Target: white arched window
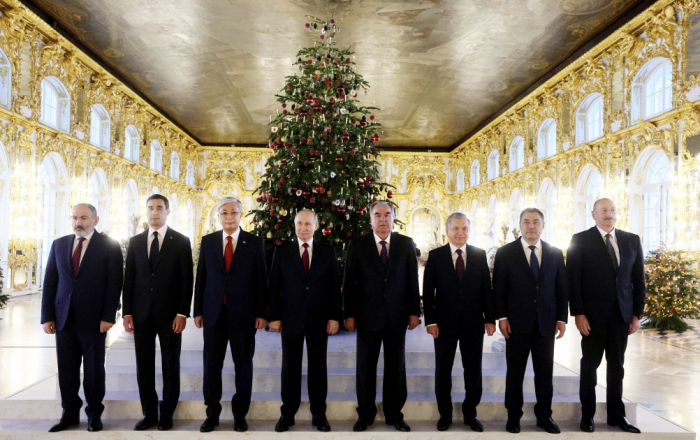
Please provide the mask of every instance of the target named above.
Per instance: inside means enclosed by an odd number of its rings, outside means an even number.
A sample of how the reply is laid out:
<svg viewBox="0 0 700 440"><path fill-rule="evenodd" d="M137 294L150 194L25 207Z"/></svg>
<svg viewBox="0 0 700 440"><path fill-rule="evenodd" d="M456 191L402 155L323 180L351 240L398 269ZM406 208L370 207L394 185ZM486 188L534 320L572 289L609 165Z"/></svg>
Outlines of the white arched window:
<svg viewBox="0 0 700 440"><path fill-rule="evenodd" d="M539 193L537 201L537 208L544 213L544 218L545 226L543 233L542 239L551 244L554 239L554 233L556 228L555 217L556 191L555 187L551 179L547 178L542 184Z"/></svg>
<svg viewBox="0 0 700 440"><path fill-rule="evenodd" d="M68 134L70 126L70 95L62 82L55 77L50 76L43 79L41 85L41 113L40 118L41 122L51 127Z"/></svg>
<svg viewBox="0 0 700 440"><path fill-rule="evenodd" d="M187 235L190 239L191 246L194 246L195 238L194 233L195 227L194 229L195 218L192 200L187 200L187 213L188 211L187 220Z"/></svg>
<svg viewBox="0 0 700 440"><path fill-rule="evenodd" d="M42 160L41 171L42 197L41 201L42 213L41 217L42 227L41 271L43 284L43 273L45 268L52 242L66 230L69 213L67 205L68 201L67 172L64 162L57 153L50 153Z"/></svg>
<svg viewBox="0 0 700 440"><path fill-rule="evenodd" d="M491 180L499 176L499 155L498 151L494 149L491 152L488 158L487 167L487 180Z"/></svg>
<svg viewBox="0 0 700 440"><path fill-rule="evenodd" d="M483 246L482 240L482 235L478 234L480 225L478 221L479 214L479 210L478 201L474 200L471 206L471 210L469 214L470 224L470 242L475 245L479 246Z"/></svg>
<svg viewBox="0 0 700 440"><path fill-rule="evenodd" d="M137 130L133 125L128 125L125 131L125 135L124 156L127 160L138 163L140 156L140 138L139 134Z"/></svg>
<svg viewBox="0 0 700 440"><path fill-rule="evenodd" d="M195 187L195 171L193 163L190 161L188 161L186 167L186 184L191 187Z"/></svg>
<svg viewBox="0 0 700 440"><path fill-rule="evenodd" d="M110 151L110 133L111 127L109 114L104 106L100 104L94 104L91 109L90 140L91 144L105 150Z"/></svg>
<svg viewBox="0 0 700 440"><path fill-rule="evenodd" d="M126 237L129 238L139 233L140 218L139 205L139 197L137 185L133 179L129 179L124 190L126 210L126 217L125 222L127 226L127 232Z"/></svg>
<svg viewBox="0 0 700 440"><path fill-rule="evenodd" d="M151 170L158 172L162 172L162 148L160 144L156 139L151 142L150 161L150 166Z"/></svg>
<svg viewBox="0 0 700 440"><path fill-rule="evenodd" d="M9 162L4 144L0 140L0 243L7 243L9 230L8 226L9 216L9 180L10 176L9 169ZM5 261L7 260L7 246L0 246L0 260ZM2 267L0 263L0 268Z"/></svg>
<svg viewBox="0 0 700 440"><path fill-rule="evenodd" d="M459 168L456 179L456 192L460 192L464 191L465 187L465 175L464 170L463 168Z"/></svg>
<svg viewBox="0 0 700 440"><path fill-rule="evenodd" d="M602 179L601 174L595 166L588 165L584 167L578 180L575 199L575 210L576 214L574 224L574 232L579 232L593 227L595 224L591 213L596 200L600 197L600 193L602 186Z"/></svg>
<svg viewBox="0 0 700 440"><path fill-rule="evenodd" d="M672 108L672 65L669 59L661 57L657 57L646 63L640 70L635 77L632 83L632 124L637 123L639 118L646 119L656 116L665 112Z"/></svg>
<svg viewBox="0 0 700 440"><path fill-rule="evenodd" d="M470 173L470 187L474 187L480 183L480 164L478 160L476 160L472 163Z"/></svg>
<svg viewBox="0 0 700 440"><path fill-rule="evenodd" d="M511 172L519 169L524 166L524 140L522 136L517 136L512 142L509 151L509 169Z"/></svg>
<svg viewBox="0 0 700 440"><path fill-rule="evenodd" d="M110 226L109 221L109 185L104 171L100 168L96 168L91 175L89 181L89 190L88 195L90 204L94 206L100 219L98 229L102 232L109 231Z"/></svg>
<svg viewBox="0 0 700 440"><path fill-rule="evenodd" d="M514 239L510 231L514 229L519 229L519 217L521 212L523 208L523 198L520 190L516 188L513 191L511 195L509 207L509 231L507 237L507 241Z"/></svg>
<svg viewBox="0 0 700 440"><path fill-rule="evenodd" d="M603 136L603 113L604 109L603 102L603 96L599 93L592 93L583 100L576 113L576 146L586 142L591 142Z"/></svg>
<svg viewBox="0 0 700 440"><path fill-rule="evenodd" d="M176 194L171 194L169 198L169 204L170 214L168 218L168 223L174 230L180 231L180 211L179 207L178 198Z"/></svg>
<svg viewBox="0 0 700 440"><path fill-rule="evenodd" d="M171 154L171 158L170 177L178 182L180 178L180 160L179 155L174 150Z"/></svg>
<svg viewBox="0 0 700 440"><path fill-rule="evenodd" d="M552 156L556 154L556 123L553 118L549 118L544 121L540 127L538 135L538 159L543 159Z"/></svg>
<svg viewBox="0 0 700 440"><path fill-rule="evenodd" d="M10 108L11 100L11 94L12 86L11 82L12 78L12 66L4 51L0 48L0 105L6 108Z"/></svg>
<svg viewBox="0 0 700 440"><path fill-rule="evenodd" d="M486 236L487 234L486 243L486 248L489 249L495 246L500 240L502 236L501 234L500 225L498 222L498 200L495 195L491 195L489 202L487 213L487 219L486 223L487 227Z"/></svg>

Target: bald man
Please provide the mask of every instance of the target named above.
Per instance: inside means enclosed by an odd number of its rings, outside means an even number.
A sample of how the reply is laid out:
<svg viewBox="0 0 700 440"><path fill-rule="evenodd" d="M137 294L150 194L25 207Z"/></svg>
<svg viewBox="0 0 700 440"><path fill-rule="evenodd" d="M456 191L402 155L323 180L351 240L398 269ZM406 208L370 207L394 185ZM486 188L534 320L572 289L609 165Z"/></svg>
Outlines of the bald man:
<svg viewBox="0 0 700 440"><path fill-rule="evenodd" d="M326 416L327 376L327 336L337 333L342 315L342 300L340 288L340 279L336 256L332 247L313 238L318 226L318 220L315 213L309 210L300 210L295 217L296 239L278 245L275 249L270 276L269 301L268 315L270 328L281 334L283 355L282 364L282 399L281 416L275 427L275 432L284 432L295 424L294 417L299 408L301 400L302 361L304 343L306 339L308 357L308 390L313 424L319 431L326 432L331 429Z"/></svg>

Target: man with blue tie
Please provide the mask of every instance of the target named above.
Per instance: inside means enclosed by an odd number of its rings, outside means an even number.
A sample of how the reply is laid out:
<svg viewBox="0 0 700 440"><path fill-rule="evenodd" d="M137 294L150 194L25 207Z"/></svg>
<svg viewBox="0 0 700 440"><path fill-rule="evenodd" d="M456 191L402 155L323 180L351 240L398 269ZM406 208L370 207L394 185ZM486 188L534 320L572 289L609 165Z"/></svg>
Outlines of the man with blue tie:
<svg viewBox="0 0 700 440"><path fill-rule="evenodd" d="M424 272L423 297L426 330L434 339L436 365L435 374L435 391L440 417L437 423L437 430L442 431L448 430L452 422L452 371L457 347L459 344L463 368L465 396L462 406L463 420L473 431L483 432L483 425L477 418L477 407L482 397L482 360L484 331L490 336L495 332L495 319L490 275L485 251L467 244L470 230L470 221L462 212L451 213L446 222L446 230L449 243L430 251Z"/></svg>
<svg viewBox="0 0 700 440"><path fill-rule="evenodd" d="M211 432L219 423L219 418L222 408L220 401L222 396L222 372L227 346L230 345L235 369L235 380L236 392L231 401L235 431L244 432L249 428L245 418L250 407L253 375L253 361L256 331L266 326L267 288L265 253L263 240L241 229L239 225L242 214L242 204L237 198L227 197L219 201L218 214L223 230L202 236L195 286L194 319L196 327L204 329L204 367L203 390L207 417L200 428L200 432Z"/></svg>
<svg viewBox="0 0 700 440"><path fill-rule="evenodd" d="M270 275L269 302L269 327L282 335L282 399L281 416L275 427L275 432L284 432L296 423L294 419L301 402L302 362L304 343L306 339L308 358L308 389L312 423L319 431L326 432L331 430L326 415L327 379L327 348L328 336L337 333L342 315L342 301L336 255L331 246L313 238L318 222L316 214L308 209L298 211L295 220L296 239L276 246Z"/></svg>
<svg viewBox="0 0 700 440"><path fill-rule="evenodd" d="M83 403L79 395L81 362L84 376L83 385L87 404L85 411L88 418L88 431L95 432L102 430L101 415L104 409L102 402L105 394L105 344L106 332L114 325L123 279L123 259L120 244L116 241L94 230L99 221L95 207L86 203L80 203L73 208L71 219L74 233L54 240L47 261L42 298L41 322L46 333L56 335L56 346L59 386L63 411L61 419L48 432L59 432L79 423L79 412Z"/></svg>
<svg viewBox="0 0 700 440"><path fill-rule="evenodd" d="M567 274L570 285L570 313L575 316L576 326L582 336L582 348L580 390L582 413L580 429L585 432L595 432L594 418L596 407L597 370L605 353L607 363L607 423L626 432L640 433L639 429L627 421L623 400L624 354L626 349L628 336L636 332L640 325L639 320L644 309L646 291L645 286L644 255L639 236L615 228L617 212L613 200L602 198L595 202L592 213L596 225L588 230L573 235L567 255Z"/></svg>
<svg viewBox="0 0 700 440"><path fill-rule="evenodd" d="M506 339L506 361L507 365L505 403L508 414L506 430L511 433L520 433L520 419L523 414L523 381L529 356L531 355L535 376L535 392L537 400L535 407L537 426L550 433L557 434L561 431L552 418L553 378L553 362L555 338L561 338L564 334L568 317L567 302L568 298L564 258L562 251L539 239L545 226L543 213L535 208L525 208L520 215L520 226L522 237L498 249L495 258L493 277L493 285L500 331Z"/></svg>

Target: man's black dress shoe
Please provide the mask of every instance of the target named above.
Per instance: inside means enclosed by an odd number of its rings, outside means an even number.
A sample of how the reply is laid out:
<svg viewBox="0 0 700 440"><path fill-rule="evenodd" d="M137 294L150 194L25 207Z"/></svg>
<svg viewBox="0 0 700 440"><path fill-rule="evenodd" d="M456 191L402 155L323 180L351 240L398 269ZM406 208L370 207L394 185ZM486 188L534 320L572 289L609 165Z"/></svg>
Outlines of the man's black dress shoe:
<svg viewBox="0 0 700 440"><path fill-rule="evenodd" d="M173 420L172 416L167 416L161 415L160 422L159 420L158 426L158 430L162 431L166 431L171 429L173 426Z"/></svg>
<svg viewBox="0 0 700 440"><path fill-rule="evenodd" d="M275 426L275 431L278 432L283 432L288 431L289 427L295 425L295 421L293 417L289 418L287 417L281 416Z"/></svg>
<svg viewBox="0 0 700 440"><path fill-rule="evenodd" d="M547 432L553 434L557 434L561 433L560 429L556 423L555 423L551 417L545 419L538 419L536 425L543 429Z"/></svg>
<svg viewBox="0 0 700 440"><path fill-rule="evenodd" d="M595 425L592 417L585 417L581 419L580 426L581 431L591 433L595 431Z"/></svg>
<svg viewBox="0 0 700 440"><path fill-rule="evenodd" d="M207 417L200 427L200 432L209 432L213 431L215 427L219 425L219 419L217 418L211 417Z"/></svg>
<svg viewBox="0 0 700 440"><path fill-rule="evenodd" d="M368 424L365 422L360 418L358 418L358 420L354 423L353 427L353 431L356 432L361 432L367 430Z"/></svg>
<svg viewBox="0 0 700 440"><path fill-rule="evenodd" d="M152 426L159 422L158 421L156 417L145 416L134 426L134 430L141 431L149 429Z"/></svg>
<svg viewBox="0 0 700 440"><path fill-rule="evenodd" d="M440 417L440 418L437 423L437 430L440 431L447 431L452 423L452 419L450 418Z"/></svg>
<svg viewBox="0 0 700 440"><path fill-rule="evenodd" d="M80 424L79 423L79 419L71 419L61 418L58 423L54 425L50 428L48 432L59 432L67 429L72 426Z"/></svg>
<svg viewBox="0 0 700 440"><path fill-rule="evenodd" d="M515 434L520 433L521 429L520 424L520 420L518 419L508 419L506 425L506 430L507 432Z"/></svg>
<svg viewBox="0 0 700 440"><path fill-rule="evenodd" d="M102 430L103 429L103 425L100 418L94 418L88 422L88 426L87 430L90 432L98 432Z"/></svg>
<svg viewBox="0 0 700 440"><path fill-rule="evenodd" d="M325 415L320 415L316 416L312 416L312 425L316 427L317 427L318 431L324 432L328 432L331 431L331 427Z"/></svg>
<svg viewBox="0 0 700 440"><path fill-rule="evenodd" d="M234 417L234 431L239 432L244 432L248 430L248 425L245 418L243 417Z"/></svg>
<svg viewBox="0 0 700 440"><path fill-rule="evenodd" d="M396 421L392 423L391 422L387 422L388 425L393 425L396 430L402 432L410 432L411 430L410 426L405 422L405 421L401 420L400 421Z"/></svg>
<svg viewBox="0 0 700 440"><path fill-rule="evenodd" d="M482 423L476 418L474 418L470 420L465 420L465 425L469 426L473 431L478 432L483 432L484 430Z"/></svg>
<svg viewBox="0 0 700 440"><path fill-rule="evenodd" d="M625 418L627 417L623 417L616 423L610 421L609 419L608 424L608 425L612 426L616 426L618 427L623 431L630 433L641 433L640 429L633 425L629 423L629 421Z"/></svg>

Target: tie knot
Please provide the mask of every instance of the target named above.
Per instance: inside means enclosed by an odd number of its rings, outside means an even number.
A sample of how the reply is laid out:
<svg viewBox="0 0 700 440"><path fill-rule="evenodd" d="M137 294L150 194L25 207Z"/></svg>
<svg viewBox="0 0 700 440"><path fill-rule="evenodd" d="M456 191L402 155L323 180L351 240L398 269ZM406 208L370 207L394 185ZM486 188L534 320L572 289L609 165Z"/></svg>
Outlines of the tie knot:
<svg viewBox="0 0 700 440"><path fill-rule="evenodd" d="M83 243L86 239L85 237L78 237L78 241L79 243Z"/></svg>
<svg viewBox="0 0 700 440"><path fill-rule="evenodd" d="M157 237L158 235L158 231L154 231L153 234L154 237Z"/></svg>
<svg viewBox="0 0 700 440"><path fill-rule="evenodd" d="M302 245L306 250L309 246L308 243L303 243Z"/></svg>
<svg viewBox="0 0 700 440"><path fill-rule="evenodd" d="M528 247L530 248L528 249L530 249L534 252L536 248L536 246L532 245Z"/></svg>
<svg viewBox="0 0 700 440"><path fill-rule="evenodd" d="M232 243L232 236L227 236L226 239L228 243Z"/></svg>
<svg viewBox="0 0 700 440"><path fill-rule="evenodd" d="M383 240L379 242L382 246L383 248L386 244L386 241Z"/></svg>
<svg viewBox="0 0 700 440"><path fill-rule="evenodd" d="M462 256L462 251L461 249L457 249L456 252L458 255L458 256Z"/></svg>
<svg viewBox="0 0 700 440"><path fill-rule="evenodd" d="M609 233L604 236L608 239L612 238L611 237L611 233L610 235Z"/></svg>

